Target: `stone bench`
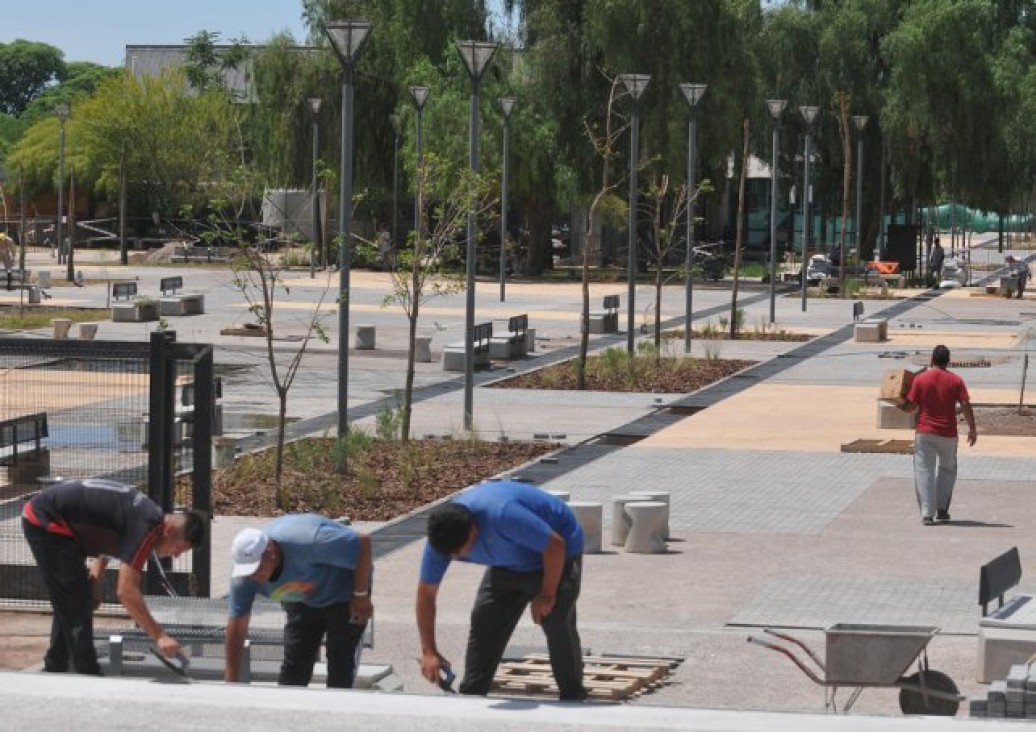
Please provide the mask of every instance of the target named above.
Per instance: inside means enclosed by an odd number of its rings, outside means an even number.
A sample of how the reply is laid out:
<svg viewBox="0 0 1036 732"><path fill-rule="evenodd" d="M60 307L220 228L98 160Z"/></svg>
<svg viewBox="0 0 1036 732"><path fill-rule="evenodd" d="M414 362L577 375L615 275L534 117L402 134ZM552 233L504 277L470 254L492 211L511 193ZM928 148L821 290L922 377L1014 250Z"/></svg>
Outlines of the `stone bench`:
<svg viewBox="0 0 1036 732"><path fill-rule="evenodd" d="M527 354L527 342L528 320L527 313L511 317L507 322L507 331L502 335L494 335L490 341L490 359L508 360L522 357Z"/></svg>
<svg viewBox="0 0 1036 732"><path fill-rule="evenodd" d="M644 553L653 554L666 552L668 504L661 501L635 501L625 505L625 511L630 518L630 528L624 546L625 551L631 553Z"/></svg>
<svg viewBox="0 0 1036 732"><path fill-rule="evenodd" d="M913 430L916 426L916 412L908 412L900 408L895 402L885 399L878 399L877 426L878 429L906 429Z"/></svg>
<svg viewBox="0 0 1036 732"><path fill-rule="evenodd" d="M355 326L354 350L375 350L376 346L376 326L364 324Z"/></svg>
<svg viewBox="0 0 1036 732"><path fill-rule="evenodd" d="M53 339L67 339L72 323L72 319L57 318L50 320L53 328Z"/></svg>
<svg viewBox="0 0 1036 732"><path fill-rule="evenodd" d="M855 323L854 328L854 338L855 342L883 342L887 340L888 320L881 318L870 318Z"/></svg>
<svg viewBox="0 0 1036 732"><path fill-rule="evenodd" d="M620 300L619 295L608 295L603 298L602 306L602 310L589 311L589 333L594 334L614 333L618 331L618 313L620 305Z"/></svg>
<svg viewBox="0 0 1036 732"><path fill-rule="evenodd" d="M139 297L137 283L133 280L123 282L112 282L111 287L111 318L113 322L143 322L157 320L159 316L159 306L153 300Z"/></svg>
<svg viewBox="0 0 1036 732"><path fill-rule="evenodd" d="M1005 594L1020 582L1022 571L1018 549L1014 547L981 567L980 572L979 603L982 607L982 616L979 621L977 656L977 680L984 683L1005 678L1012 665L1025 663L1036 651L1036 598L1030 594L1016 594L1005 602ZM993 600L998 600L998 608L992 612L988 612L988 606Z"/></svg>
<svg viewBox="0 0 1036 732"><path fill-rule="evenodd" d="M492 339L492 322L475 324L471 337L473 352L474 368L488 367L490 363L490 343ZM448 371L465 371L466 344L462 342L446 345L443 350L443 370Z"/></svg>
<svg viewBox="0 0 1036 732"><path fill-rule="evenodd" d="M159 313L162 317L169 316L204 315L204 295L200 293L189 293L177 292L184 287L182 276L162 277L159 286L160 295L159 302Z"/></svg>
<svg viewBox="0 0 1036 732"><path fill-rule="evenodd" d="M88 322L82 322L78 324L79 338L81 340L94 340L96 336L99 325L98 323Z"/></svg>
<svg viewBox="0 0 1036 732"><path fill-rule="evenodd" d="M596 554L602 552L603 524L603 504L599 502L581 501L569 501L568 503L583 531L584 539L584 554Z"/></svg>

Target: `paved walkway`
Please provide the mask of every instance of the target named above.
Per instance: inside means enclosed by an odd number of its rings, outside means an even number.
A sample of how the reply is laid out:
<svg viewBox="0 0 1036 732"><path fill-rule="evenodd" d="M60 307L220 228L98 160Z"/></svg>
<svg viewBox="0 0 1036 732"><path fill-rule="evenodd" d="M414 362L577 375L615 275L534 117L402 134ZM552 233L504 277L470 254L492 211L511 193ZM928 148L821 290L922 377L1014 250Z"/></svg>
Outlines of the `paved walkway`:
<svg viewBox="0 0 1036 732"><path fill-rule="evenodd" d="M956 356L985 356L991 366L962 370L976 403L1017 404L1023 356L1036 346L1036 301L978 297L965 289L911 300L865 301L868 316L885 309L891 317L889 341L875 345L851 342L852 303L836 299L810 300L804 313L796 292L777 298L778 326L827 336L810 343L694 342L693 354L764 359L757 370L696 395L540 393L477 388L474 420L481 435L522 439L547 430L570 446L553 461L515 471L549 489L570 490L573 500L603 500L637 487L671 492L673 542L665 555L629 555L616 548L587 557L580 621L584 643L595 652L683 657L671 684L632 704L807 712L823 711L823 692L784 659L744 640L766 624L794 628L807 640L822 647L822 628L833 622L932 623L945 629L928 647L932 666L950 674L966 694L985 691L974 679L978 608L975 601L979 565L1013 545L1019 547L1023 562L1036 555L1036 439L980 435L978 446L962 450L952 524L922 528L913 492L910 456L842 454L839 445L855 439L910 439L910 432L876 429L877 383L885 368L920 368L936 343L947 343ZM206 291L207 316L171 319L180 340L216 343L218 363L241 366L223 381L227 416L244 427L252 415L272 414L273 394L261 395L266 354L249 339L218 335L220 329L248 319L224 272L178 269L189 289ZM438 694L417 675L413 600L420 550L414 523L398 522L375 531L380 551L377 646L367 659L394 664L410 694ZM371 430L379 402L402 384L403 319L397 311L379 307L388 285L385 274L353 273L353 321L378 325L378 354L353 353L350 362L349 406ZM578 342L579 286L509 283L507 303L501 304L491 283L479 283L477 320L528 312L537 333L537 353L520 368L558 358ZM334 401L338 333L332 316L330 346L314 348L289 399L289 413L308 429L335 424L326 406ZM443 373L437 360L418 369L424 397L415 407L415 434L458 432L463 419L457 376ZM459 665L478 570L452 567L440 595L441 650ZM434 301L424 312L422 330L433 338L433 352L459 337L463 322L463 295ZM716 324L729 307L729 289L697 287L694 313ZM301 273L278 308L302 314L323 286ZM765 288L746 286L741 295L747 328L762 327L769 311ZM865 691L856 708L862 713L899 714L895 690ZM104 287L53 288L54 302L104 304ZM144 339L152 325L103 323L98 338ZM674 287L663 295L662 318L680 322L684 292ZM524 620L513 640L519 645L542 645L539 630ZM135 269L146 292L172 269ZM627 447L593 441L598 436L631 434L644 438ZM117 266L82 263L87 277L117 276ZM622 284L593 286L593 301L607 294L626 294ZM510 373L499 367L479 377L480 383ZM638 304L651 303L652 289L638 287ZM595 345L626 344L622 336L595 339ZM681 405L708 406L688 417ZM299 325L286 317L284 336ZM228 532L240 522L221 518ZM298 344L284 341L286 355Z"/></svg>

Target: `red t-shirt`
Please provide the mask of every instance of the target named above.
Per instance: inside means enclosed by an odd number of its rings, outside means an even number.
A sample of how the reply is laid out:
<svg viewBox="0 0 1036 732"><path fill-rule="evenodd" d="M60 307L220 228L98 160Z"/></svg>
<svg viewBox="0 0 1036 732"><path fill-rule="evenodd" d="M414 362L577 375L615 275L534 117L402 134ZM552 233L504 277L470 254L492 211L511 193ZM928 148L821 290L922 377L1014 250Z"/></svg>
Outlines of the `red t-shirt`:
<svg viewBox="0 0 1036 732"><path fill-rule="evenodd" d="M907 397L908 401L918 406L917 432L937 435L954 438L958 436L956 406L970 401L967 389L962 379L956 374L941 368L932 367L919 374L913 381Z"/></svg>

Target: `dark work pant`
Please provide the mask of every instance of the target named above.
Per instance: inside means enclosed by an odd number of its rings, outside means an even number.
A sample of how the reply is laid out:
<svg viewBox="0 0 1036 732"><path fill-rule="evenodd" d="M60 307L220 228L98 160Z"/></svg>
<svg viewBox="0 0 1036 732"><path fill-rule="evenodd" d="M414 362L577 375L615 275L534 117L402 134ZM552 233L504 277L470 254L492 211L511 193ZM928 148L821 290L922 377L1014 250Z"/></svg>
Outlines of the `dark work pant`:
<svg viewBox="0 0 1036 732"><path fill-rule="evenodd" d="M511 636L525 609L542 588L542 571L520 573L501 568L490 567L486 571L478 591L471 617L471 625L465 659L465 674L458 690L463 694L486 695L490 691L493 678ZM585 698L581 641L578 635L576 605L580 591L582 556L566 560L553 609L541 625L547 641L551 666L562 700L577 700Z"/></svg>
<svg viewBox="0 0 1036 732"><path fill-rule="evenodd" d="M70 666L76 673L98 675L100 670L94 645L92 621L93 601L86 564L86 556L73 538L45 531L22 518L23 531L49 592L53 613L50 646L43 661L45 670L51 672L67 672Z"/></svg>
<svg viewBox="0 0 1036 732"><path fill-rule="evenodd" d="M282 603L288 615L284 631L285 640L284 657L278 683L291 686L307 686L310 682L321 644L326 634L327 668L327 688L352 688L356 679L366 623L358 624L350 622L349 603L338 603L317 609L301 603Z"/></svg>

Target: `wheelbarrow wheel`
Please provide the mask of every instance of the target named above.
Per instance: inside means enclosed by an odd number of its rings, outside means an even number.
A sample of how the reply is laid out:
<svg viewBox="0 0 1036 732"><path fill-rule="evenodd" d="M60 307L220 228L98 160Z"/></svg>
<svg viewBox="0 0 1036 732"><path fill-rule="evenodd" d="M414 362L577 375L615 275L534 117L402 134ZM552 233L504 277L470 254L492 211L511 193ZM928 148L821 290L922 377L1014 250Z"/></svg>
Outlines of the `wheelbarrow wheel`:
<svg viewBox="0 0 1036 732"><path fill-rule="evenodd" d="M928 695L927 699L919 690L904 688L900 690L899 700L901 711L905 714L912 715L955 716L959 707L959 701ZM952 679L945 674L935 670L929 669L904 678L904 682L931 690L957 695L959 691Z"/></svg>

